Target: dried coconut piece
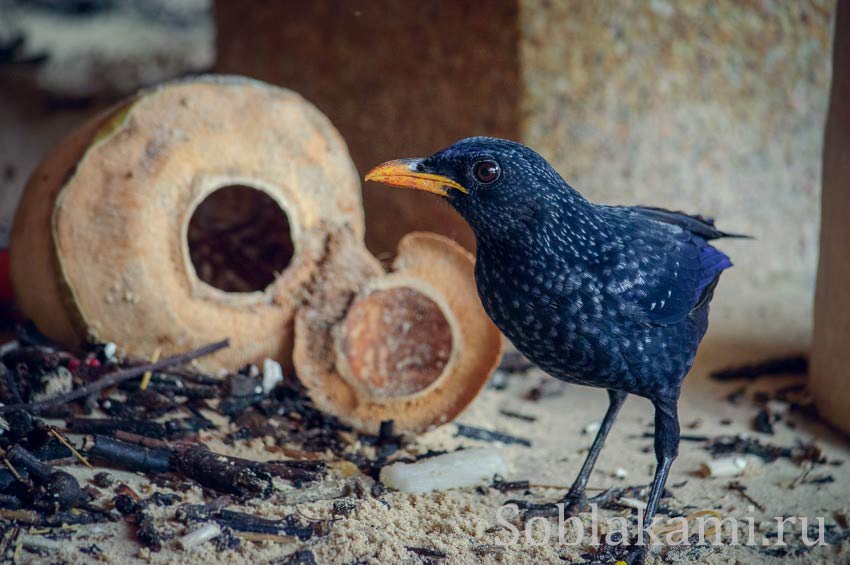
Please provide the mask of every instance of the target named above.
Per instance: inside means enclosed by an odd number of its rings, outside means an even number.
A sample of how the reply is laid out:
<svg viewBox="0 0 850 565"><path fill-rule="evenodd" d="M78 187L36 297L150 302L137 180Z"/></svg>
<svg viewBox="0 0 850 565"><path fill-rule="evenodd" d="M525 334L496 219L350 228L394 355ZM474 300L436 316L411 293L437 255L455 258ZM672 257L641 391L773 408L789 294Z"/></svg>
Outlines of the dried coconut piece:
<svg viewBox="0 0 850 565"><path fill-rule="evenodd" d="M483 311L475 287L472 256L446 237L425 233L413 233L403 238L390 274L386 274L375 259L342 234L329 240L327 257L323 263L323 281L296 316L294 359L296 372L319 407L362 431L377 433L381 421L393 419L397 430L419 432L454 419L475 397L497 365L501 355L501 335Z"/></svg>
<svg viewBox="0 0 850 565"><path fill-rule="evenodd" d="M315 283L328 231L344 229L362 246L364 227L359 178L342 139L324 115L296 93L242 77L204 76L150 88L91 119L59 144L33 172L18 209L12 234L11 273L21 310L54 340L73 347L88 339L115 343L130 355L148 359L158 346L165 356L229 336L233 346L199 362L203 370L235 369L270 357L291 369L292 321L309 285ZM216 226L230 213L245 215L240 227L249 229L271 213L283 227L279 230L254 230L252 237L235 238L213 230L207 250L214 255L226 248L234 257L228 264L235 270L249 259L264 264L260 246L286 229L290 248L277 276L272 268L268 286L230 293L209 283L220 278L227 288L241 288L241 281L207 272L193 245L202 211L206 222ZM246 193L261 202L254 206L235 192ZM208 203L221 197L225 204L210 211Z"/></svg>
<svg viewBox="0 0 850 565"><path fill-rule="evenodd" d="M499 453L491 449L483 448L479 449L465 449L442 455L426 458L414 463L397 463L386 466L381 470L380 481L388 487L402 492L419 494L433 491L474 486L491 481L495 475L506 475L507 465Z"/></svg>

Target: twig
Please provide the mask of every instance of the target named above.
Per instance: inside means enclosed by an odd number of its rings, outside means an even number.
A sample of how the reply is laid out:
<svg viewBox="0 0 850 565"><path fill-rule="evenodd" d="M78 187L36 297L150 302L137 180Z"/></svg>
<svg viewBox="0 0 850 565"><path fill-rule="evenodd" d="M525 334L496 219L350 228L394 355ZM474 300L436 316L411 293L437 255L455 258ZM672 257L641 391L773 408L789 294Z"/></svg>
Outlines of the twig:
<svg viewBox="0 0 850 565"><path fill-rule="evenodd" d="M69 442L54 428L50 428L50 433L59 441L68 448L75 457L84 464L90 469L93 469L93 467L90 463L82 454L77 451L73 445Z"/></svg>
<svg viewBox="0 0 850 565"><path fill-rule="evenodd" d="M499 412L504 416L509 417L521 420L528 422L534 422L537 420L537 416L528 415L503 409Z"/></svg>
<svg viewBox="0 0 850 565"><path fill-rule="evenodd" d="M141 390L145 390L148 386L151 380L153 372L149 370L145 372L142 378L139 388ZM157 347L154 352L150 361L154 363L158 361L161 353L161 348Z"/></svg>
<svg viewBox="0 0 850 565"><path fill-rule="evenodd" d="M731 490L738 492L741 496L751 503L762 512L765 512L765 508L762 504L757 501L746 492L747 487L738 481L732 481L726 486Z"/></svg>
<svg viewBox="0 0 850 565"><path fill-rule="evenodd" d="M812 469L812 465L810 461L805 461L801 463L803 470L792 482L789 487L790 489L794 489L805 481Z"/></svg>
<svg viewBox="0 0 850 565"><path fill-rule="evenodd" d="M2 457L4 465L6 466L15 478L15 479L22 482L22 478L10 461L9 460L6 451L0 447L0 457Z"/></svg>
<svg viewBox="0 0 850 565"><path fill-rule="evenodd" d="M172 451L169 460L172 468L202 485L215 490L239 495L268 496L273 490L272 476L264 471L254 462L239 458L222 455L211 451L204 446L194 445L185 447Z"/></svg>
<svg viewBox="0 0 850 565"><path fill-rule="evenodd" d="M140 471L150 473L162 473L170 471L172 467L169 460L171 453L170 449L144 447L104 436L94 435L94 443L88 452L93 459L105 462L113 466L134 471Z"/></svg>
<svg viewBox="0 0 850 565"><path fill-rule="evenodd" d="M280 535L274 534L250 532L234 531L233 533L236 537L255 542L293 543L297 539L293 536Z"/></svg>
<svg viewBox="0 0 850 565"><path fill-rule="evenodd" d="M424 547L420 547L406 546L407 550L417 555L425 558L442 559L447 557L447 554L443 551L436 549Z"/></svg>
<svg viewBox="0 0 850 565"><path fill-rule="evenodd" d="M183 364L200 357L206 356L229 346L229 340L225 339L188 352L172 356L157 362L119 370L104 376L96 381L65 394L41 401L0 406L0 415L17 410L25 410L34 411L86 397L103 389L140 376L149 371L155 371L172 366Z"/></svg>
<svg viewBox="0 0 850 565"><path fill-rule="evenodd" d="M530 447L533 444L528 439L504 433L464 424L456 423L457 430L456 437L465 437L482 441L495 442L502 443L507 445L514 444Z"/></svg>

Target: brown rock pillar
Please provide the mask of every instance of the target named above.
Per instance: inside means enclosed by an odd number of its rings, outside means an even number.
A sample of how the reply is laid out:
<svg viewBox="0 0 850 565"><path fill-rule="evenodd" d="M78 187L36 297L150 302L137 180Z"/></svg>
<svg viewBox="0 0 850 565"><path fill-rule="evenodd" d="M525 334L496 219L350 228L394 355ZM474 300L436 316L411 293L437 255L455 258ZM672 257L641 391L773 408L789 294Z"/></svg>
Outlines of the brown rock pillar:
<svg viewBox="0 0 850 565"><path fill-rule="evenodd" d="M811 366L811 386L819 409L824 417L846 432L850 432L850 3L838 2L836 19L833 64L833 80L825 136L823 165L822 222L821 229L820 256L815 304L814 342Z"/></svg>
<svg viewBox="0 0 850 565"><path fill-rule="evenodd" d="M463 137L483 134L517 139L519 132L519 9L517 0L439 2L435 0L312 1L216 0L215 11L218 40L217 71L247 75L293 89L318 106L341 132L361 173L380 162L398 157L426 155ZM392 253L403 234L416 230L436 231L454 238L469 248L474 244L470 230L448 206L428 195L369 187L364 190L368 247L376 254Z"/></svg>

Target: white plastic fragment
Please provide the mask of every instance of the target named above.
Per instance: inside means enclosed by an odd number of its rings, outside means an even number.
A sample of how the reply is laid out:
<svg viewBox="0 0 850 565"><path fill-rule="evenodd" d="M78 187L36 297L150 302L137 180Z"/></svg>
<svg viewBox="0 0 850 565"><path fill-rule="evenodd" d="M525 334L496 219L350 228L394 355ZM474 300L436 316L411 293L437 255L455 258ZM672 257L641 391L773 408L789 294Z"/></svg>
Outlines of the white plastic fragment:
<svg viewBox="0 0 850 565"><path fill-rule="evenodd" d="M622 497L617 500L617 503L623 506L639 510L645 510L647 506L647 503L641 500L633 498L627 497Z"/></svg>
<svg viewBox="0 0 850 565"><path fill-rule="evenodd" d="M104 345L103 351L104 357L108 360L113 360L117 352L117 344L109 342Z"/></svg>
<svg viewBox="0 0 850 565"><path fill-rule="evenodd" d="M588 424L583 428L582 433L585 435L589 435L596 434L599 430L601 426L601 422L595 421Z"/></svg>
<svg viewBox="0 0 850 565"><path fill-rule="evenodd" d="M740 475L747 468L748 462L744 457L738 456L731 456L722 458L711 460L701 465L700 474L705 477L731 477Z"/></svg>
<svg viewBox="0 0 850 565"><path fill-rule="evenodd" d="M614 472L613 474L615 478L621 479L625 479L627 477L628 473L624 468L617 468Z"/></svg>
<svg viewBox="0 0 850 565"><path fill-rule="evenodd" d="M222 531L221 528L217 523L209 522L187 534L179 538L177 542L182 549L187 550L202 544L220 535Z"/></svg>
<svg viewBox="0 0 850 565"><path fill-rule="evenodd" d="M424 459L415 463L397 463L386 466L381 470L380 479L387 487L407 493L420 493L473 486L492 480L494 475L506 475L508 466L498 452L487 448L477 449L466 449Z"/></svg>
<svg viewBox="0 0 850 565"><path fill-rule="evenodd" d="M281 365L277 361L267 358L263 362L263 369L262 388L264 394L269 394L278 384L284 380L283 373Z"/></svg>
<svg viewBox="0 0 850 565"><path fill-rule="evenodd" d="M62 552L68 545L58 540L52 540L40 535L30 535L23 535L18 539L21 546L29 550L51 552Z"/></svg>

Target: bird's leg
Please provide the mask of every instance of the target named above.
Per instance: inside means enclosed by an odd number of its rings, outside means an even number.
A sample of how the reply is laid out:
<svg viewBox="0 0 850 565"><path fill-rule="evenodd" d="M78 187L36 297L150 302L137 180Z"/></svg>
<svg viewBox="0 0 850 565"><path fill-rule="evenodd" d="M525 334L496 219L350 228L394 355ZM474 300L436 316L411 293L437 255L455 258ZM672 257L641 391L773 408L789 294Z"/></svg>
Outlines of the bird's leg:
<svg viewBox="0 0 850 565"><path fill-rule="evenodd" d="M626 562L630 565L639 565L643 563L649 548L648 543L652 540L646 533L652 526L653 519L657 510L659 501L663 494L670 467L677 456L680 439L676 400L665 400L663 401L654 401L655 411L655 424L654 443L657 465L641 527L645 534L641 538L645 544L635 546L630 552Z"/></svg>
<svg viewBox="0 0 850 565"><path fill-rule="evenodd" d="M574 512L582 510L588 505L585 492L590 475L609 432L627 395L624 391L608 390L609 398L609 406L594 440L580 471L569 491L562 500L565 504L567 510Z"/></svg>
<svg viewBox="0 0 850 565"><path fill-rule="evenodd" d="M609 406L592 445L578 475L567 493L560 502L564 504L566 514L574 514L585 509L587 505L587 501L585 491L588 480L602 447L619 411L627 396L625 392L613 390L608 390L609 398ZM528 508L527 516L557 515L558 507L552 504L543 504L541 505L533 505Z"/></svg>

